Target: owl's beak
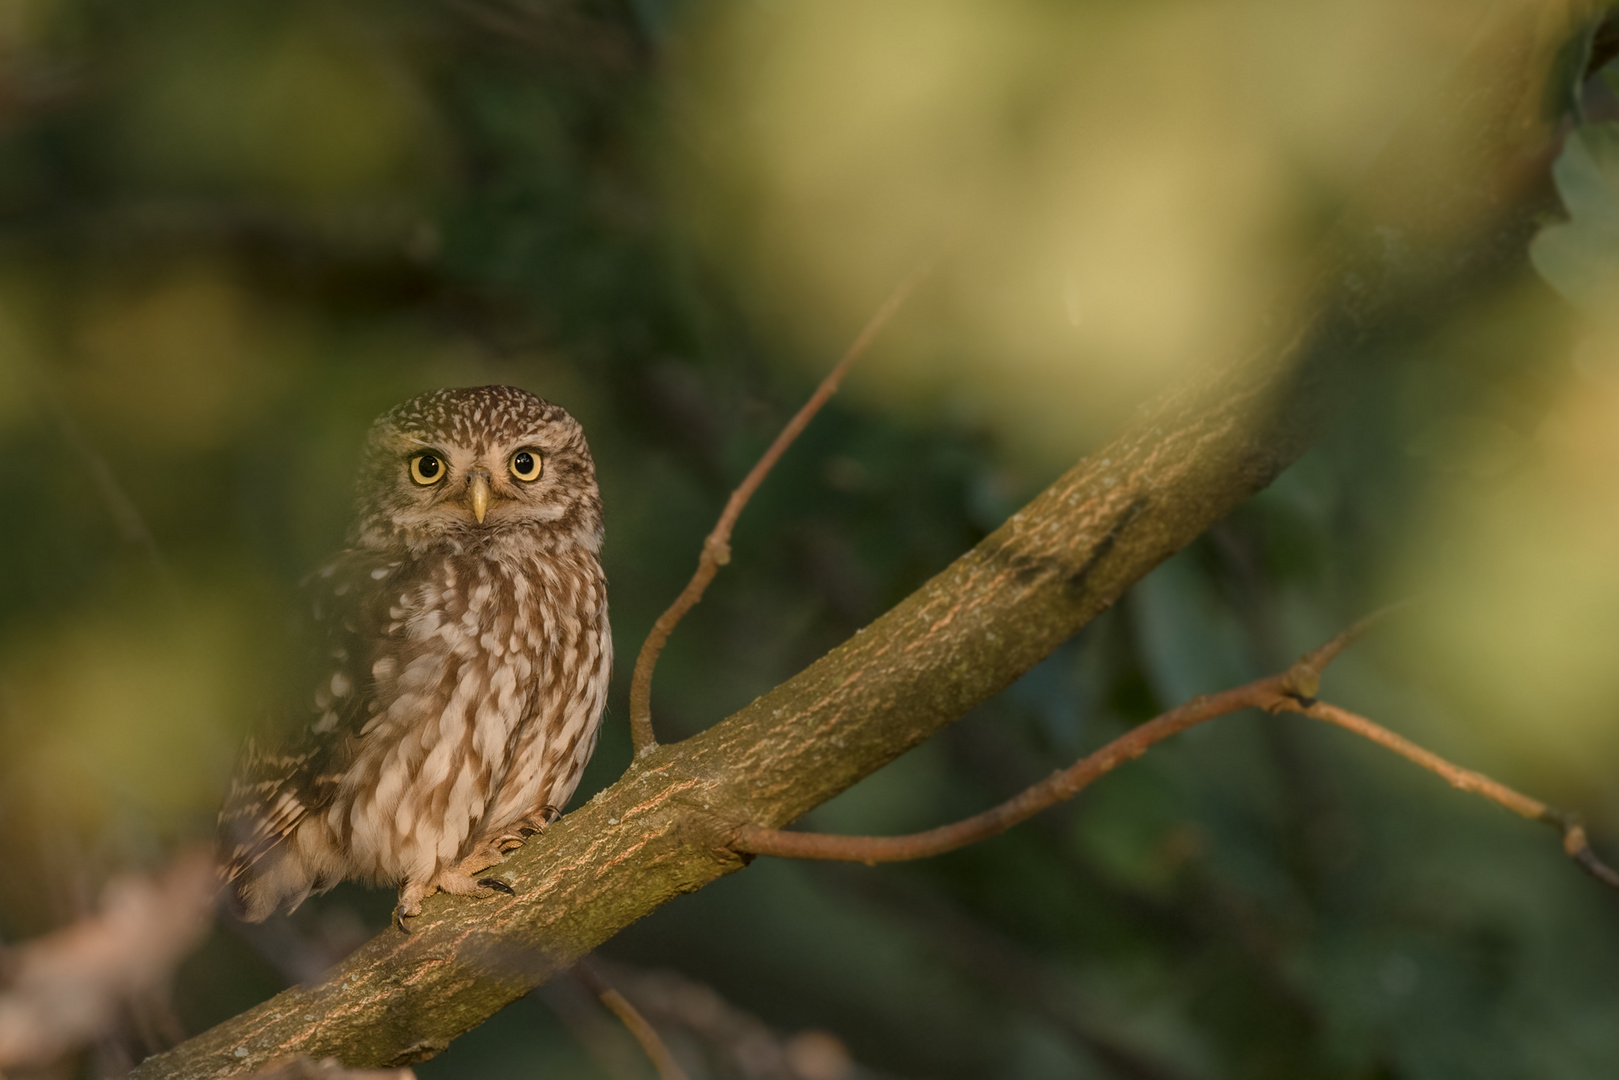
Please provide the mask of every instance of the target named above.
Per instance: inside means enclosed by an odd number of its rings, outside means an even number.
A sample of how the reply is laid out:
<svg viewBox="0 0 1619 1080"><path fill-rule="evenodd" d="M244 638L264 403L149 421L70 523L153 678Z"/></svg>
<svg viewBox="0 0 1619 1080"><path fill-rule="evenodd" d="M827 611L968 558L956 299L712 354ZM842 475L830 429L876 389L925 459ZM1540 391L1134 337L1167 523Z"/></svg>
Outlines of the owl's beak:
<svg viewBox="0 0 1619 1080"><path fill-rule="evenodd" d="M491 490L488 476L480 470L473 473L470 482L469 501L477 523L482 524L485 519L491 495Z"/></svg>

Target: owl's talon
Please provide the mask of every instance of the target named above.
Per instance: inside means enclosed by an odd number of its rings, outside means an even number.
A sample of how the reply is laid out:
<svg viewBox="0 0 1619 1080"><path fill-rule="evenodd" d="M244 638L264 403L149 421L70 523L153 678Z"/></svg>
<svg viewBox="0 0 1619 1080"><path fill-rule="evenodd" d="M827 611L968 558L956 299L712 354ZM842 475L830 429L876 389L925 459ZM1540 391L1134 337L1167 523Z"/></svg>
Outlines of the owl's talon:
<svg viewBox="0 0 1619 1080"><path fill-rule="evenodd" d="M404 922L407 917L414 917L414 913L409 915L404 910L402 905L397 905L393 912L391 923L407 936L415 932Z"/></svg>
<svg viewBox="0 0 1619 1080"><path fill-rule="evenodd" d="M511 895L515 895L515 892L511 885L504 880L499 878L487 877L478 879L478 884L489 889Z"/></svg>

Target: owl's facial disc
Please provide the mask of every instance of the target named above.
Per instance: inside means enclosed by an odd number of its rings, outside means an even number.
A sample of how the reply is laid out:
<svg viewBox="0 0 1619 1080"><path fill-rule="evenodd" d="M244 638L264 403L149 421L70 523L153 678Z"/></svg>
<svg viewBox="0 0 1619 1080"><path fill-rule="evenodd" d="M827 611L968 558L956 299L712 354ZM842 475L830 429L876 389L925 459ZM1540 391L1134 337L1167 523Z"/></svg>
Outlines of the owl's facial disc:
<svg viewBox="0 0 1619 1080"><path fill-rule="evenodd" d="M360 477L361 511L354 533L358 546L382 548L402 544L415 551L438 543L483 543L508 532L551 543L572 543L595 552L601 543L601 515L592 459L578 423L562 409L521 390L505 387L474 387L429 392L393 408L373 424Z"/></svg>

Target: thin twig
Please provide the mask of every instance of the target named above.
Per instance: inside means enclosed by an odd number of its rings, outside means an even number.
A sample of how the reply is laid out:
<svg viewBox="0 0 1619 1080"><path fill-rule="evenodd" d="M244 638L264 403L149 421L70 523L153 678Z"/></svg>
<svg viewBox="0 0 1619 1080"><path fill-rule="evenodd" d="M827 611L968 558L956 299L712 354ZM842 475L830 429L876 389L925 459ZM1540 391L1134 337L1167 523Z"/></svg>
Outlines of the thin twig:
<svg viewBox="0 0 1619 1080"><path fill-rule="evenodd" d="M1055 804L1071 798L1122 763L1142 756L1151 746L1198 724L1250 707L1293 712L1339 726L1392 751L1439 776L1458 789L1479 795L1525 818L1553 825L1562 833L1564 850L1584 871L1619 890L1619 874L1594 854L1578 815L1552 807L1472 770L1464 769L1361 716L1314 698L1323 669L1399 604L1359 620L1323 646L1306 654L1286 671L1210 696L1199 696L1140 725L1095 752L985 812L954 823L918 833L892 837L863 837L778 830L745 825L738 830L732 847L740 853L792 858L874 863L911 860L945 853L999 834Z"/></svg>
<svg viewBox="0 0 1619 1080"><path fill-rule="evenodd" d="M641 1046L656 1069L661 1080L689 1080L656 1030L622 994L611 986L586 958L580 961L574 969L576 975L626 1027Z"/></svg>
<svg viewBox="0 0 1619 1080"><path fill-rule="evenodd" d="M696 1054L695 1065L698 1075L734 1077L738 1080L776 1080L868 1076L877 1075L856 1065L842 1039L826 1031L810 1029L792 1034L782 1033L724 998L711 987L670 970L640 970L592 956L594 968L633 998L642 1014L665 1032L681 1034Z"/></svg>
<svg viewBox="0 0 1619 1080"><path fill-rule="evenodd" d="M948 852L999 834L1059 802L1071 798L1122 763L1141 757L1151 746L1193 726L1245 708L1264 707L1284 696L1286 675L1274 675L1242 687L1209 696L1201 696L1140 725L1067 768L1057 772L990 810L957 822L918 833L892 837L860 837L770 829L749 824L740 827L733 848L742 853L792 858L855 861L871 864L918 859Z"/></svg>
<svg viewBox="0 0 1619 1080"><path fill-rule="evenodd" d="M1527 819L1551 825L1562 834L1564 852L1591 876L1615 889L1619 889L1619 873L1601 861L1592 850L1580 814L1554 807L1518 792L1482 774L1457 766L1365 718L1325 702L1283 701L1281 709L1300 713L1346 729L1394 752L1444 779L1458 789L1479 795Z"/></svg>
<svg viewBox="0 0 1619 1080"><path fill-rule="evenodd" d="M1548 808L1546 804L1516 791L1482 774L1460 767L1363 717L1325 702L1311 702L1285 698L1277 703L1274 711L1291 711L1338 726L1397 754L1444 779L1455 788L1481 796L1523 817L1536 821L1543 820Z"/></svg>
<svg viewBox="0 0 1619 1080"><path fill-rule="evenodd" d="M802 408L794 415L730 497L716 524L705 540L695 574L667 610L657 619L642 645L632 676L630 695L630 724L635 755L638 759L658 747L651 717L651 684L656 663L672 631L688 611L698 603L718 570L730 560L729 538L740 513L775 464L837 389L852 364L865 352L899 308L932 269L932 262L922 264L894 289Z"/></svg>
<svg viewBox="0 0 1619 1080"><path fill-rule="evenodd" d="M1289 670L1288 693L1303 699L1313 699L1319 691L1320 678L1328 666L1344 652L1388 617L1405 609L1414 601L1410 597L1395 602L1362 617L1325 644L1301 657Z"/></svg>
<svg viewBox="0 0 1619 1080"><path fill-rule="evenodd" d="M122 540L142 548L166 583L173 585L172 571L164 557L151 530L105 458L93 445L53 387L42 384L40 391L54 417L64 440L80 458Z"/></svg>

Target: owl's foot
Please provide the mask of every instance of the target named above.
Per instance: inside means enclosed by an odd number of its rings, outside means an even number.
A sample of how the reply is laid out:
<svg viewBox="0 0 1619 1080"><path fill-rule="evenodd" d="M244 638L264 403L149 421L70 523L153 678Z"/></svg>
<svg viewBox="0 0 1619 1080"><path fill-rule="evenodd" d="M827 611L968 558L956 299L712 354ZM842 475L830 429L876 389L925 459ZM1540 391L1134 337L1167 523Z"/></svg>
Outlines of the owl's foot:
<svg viewBox="0 0 1619 1080"><path fill-rule="evenodd" d="M434 879L435 887L451 894L486 898L498 891L513 894L510 885L502 879L482 876L483 872L501 861L503 857L496 844L492 844L469 855L453 867L442 869Z"/></svg>
<svg viewBox="0 0 1619 1080"><path fill-rule="evenodd" d="M454 869L448 869L441 872L438 879L438 885L445 893L483 898L493 895L494 891L491 887L485 885L477 878Z"/></svg>
<svg viewBox="0 0 1619 1080"><path fill-rule="evenodd" d="M538 833L543 833L548 825L554 822L561 816L561 812L553 806L546 805L535 815L523 819L494 841L495 846L503 853L509 852L523 845L529 837Z"/></svg>
<svg viewBox="0 0 1619 1080"><path fill-rule="evenodd" d="M428 881L408 881L402 886L393 917L393 924L406 933L412 932L404 920L420 915L423 899L439 891L457 895L464 895L486 898L498 891L512 893L511 887L502 880L488 877L480 878L482 872L499 863L504 856L491 845L471 854L452 867L443 868Z"/></svg>
<svg viewBox="0 0 1619 1080"><path fill-rule="evenodd" d="M401 888L398 902L393 914L393 924L407 934L412 932L403 920L420 915L422 899L436 891L436 886L426 882L412 881L407 883Z"/></svg>

